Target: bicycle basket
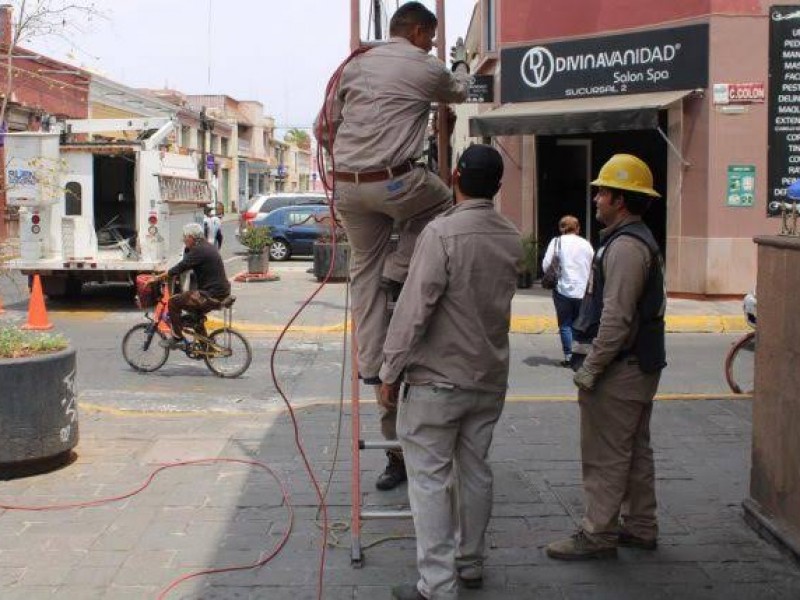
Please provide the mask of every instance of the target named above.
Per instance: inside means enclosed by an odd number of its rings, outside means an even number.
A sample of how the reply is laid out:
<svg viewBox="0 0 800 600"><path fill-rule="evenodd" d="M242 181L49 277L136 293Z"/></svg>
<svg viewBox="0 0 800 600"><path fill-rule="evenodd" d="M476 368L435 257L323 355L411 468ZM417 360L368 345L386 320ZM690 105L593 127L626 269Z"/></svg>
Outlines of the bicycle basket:
<svg viewBox="0 0 800 600"><path fill-rule="evenodd" d="M136 276L136 303L139 308L144 309L152 307L156 305L158 297L158 281L153 275L147 274L141 274Z"/></svg>

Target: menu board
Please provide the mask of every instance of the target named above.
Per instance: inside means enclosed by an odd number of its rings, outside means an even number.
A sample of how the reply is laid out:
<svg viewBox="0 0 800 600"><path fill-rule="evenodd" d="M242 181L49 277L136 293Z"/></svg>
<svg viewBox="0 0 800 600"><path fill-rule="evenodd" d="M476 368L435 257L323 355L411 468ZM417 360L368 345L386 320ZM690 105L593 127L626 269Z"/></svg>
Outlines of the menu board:
<svg viewBox="0 0 800 600"><path fill-rule="evenodd" d="M786 190L791 183L800 178L800 5L783 5L770 7L769 108L767 199L767 216L775 216L780 214L783 204L787 201Z"/></svg>

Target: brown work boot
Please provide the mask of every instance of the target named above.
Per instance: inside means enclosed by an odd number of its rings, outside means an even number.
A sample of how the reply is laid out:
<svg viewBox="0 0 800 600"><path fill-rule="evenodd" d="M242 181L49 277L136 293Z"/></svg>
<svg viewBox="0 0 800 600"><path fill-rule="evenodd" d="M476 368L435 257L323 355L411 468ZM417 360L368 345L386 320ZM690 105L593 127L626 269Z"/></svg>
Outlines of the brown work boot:
<svg viewBox="0 0 800 600"><path fill-rule="evenodd" d="M648 550L657 550L657 538L648 539L636 536L625 530L621 529L618 536L618 542L619 546Z"/></svg>
<svg viewBox="0 0 800 600"><path fill-rule="evenodd" d="M404 461L402 457L394 453L387 453L388 461L387 465L383 473L381 473L376 481L376 489L383 491L387 491L393 489L403 483L407 480L407 475Z"/></svg>
<svg viewBox="0 0 800 600"><path fill-rule="evenodd" d="M569 538L548 544L546 551L548 557L559 560L569 560L573 561L610 558L616 558L617 554L617 548L615 543L601 540L595 536L591 536L582 530L578 530Z"/></svg>

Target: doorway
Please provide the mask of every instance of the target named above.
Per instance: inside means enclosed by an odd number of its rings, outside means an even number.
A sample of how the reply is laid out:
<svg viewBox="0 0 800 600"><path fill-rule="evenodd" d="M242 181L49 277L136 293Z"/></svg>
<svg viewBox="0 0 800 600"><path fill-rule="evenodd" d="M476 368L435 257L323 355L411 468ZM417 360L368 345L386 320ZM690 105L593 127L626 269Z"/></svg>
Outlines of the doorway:
<svg viewBox="0 0 800 600"><path fill-rule="evenodd" d="M539 180L537 231L537 238L542 251L546 248L552 238L559 235L558 222L564 215L574 215L580 223L582 235L591 240L594 228L591 201L592 140L587 138L569 138L541 137L537 148Z"/></svg>

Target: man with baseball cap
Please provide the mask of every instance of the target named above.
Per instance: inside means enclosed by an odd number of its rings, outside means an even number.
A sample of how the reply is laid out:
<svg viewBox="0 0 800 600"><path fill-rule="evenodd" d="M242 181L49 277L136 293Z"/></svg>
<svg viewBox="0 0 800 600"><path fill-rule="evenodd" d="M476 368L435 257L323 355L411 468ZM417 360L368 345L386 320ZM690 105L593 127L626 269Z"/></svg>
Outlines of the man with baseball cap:
<svg viewBox="0 0 800 600"><path fill-rule="evenodd" d="M465 587L481 587L483 582L484 538L492 508L492 474L487 458L493 430L502 410L508 381L510 313L522 251L520 234L512 223L495 211L492 199L500 188L504 165L500 154L491 146L473 145L459 159L453 175L455 205L426 226L419 237L410 265L408 277L395 309L384 346L384 361L380 371L381 386L380 403L386 409L398 406L397 431L405 457L409 480L409 497L416 531L419 578L417 585L402 585L392 589L393 599L457 599L459 579Z"/></svg>

